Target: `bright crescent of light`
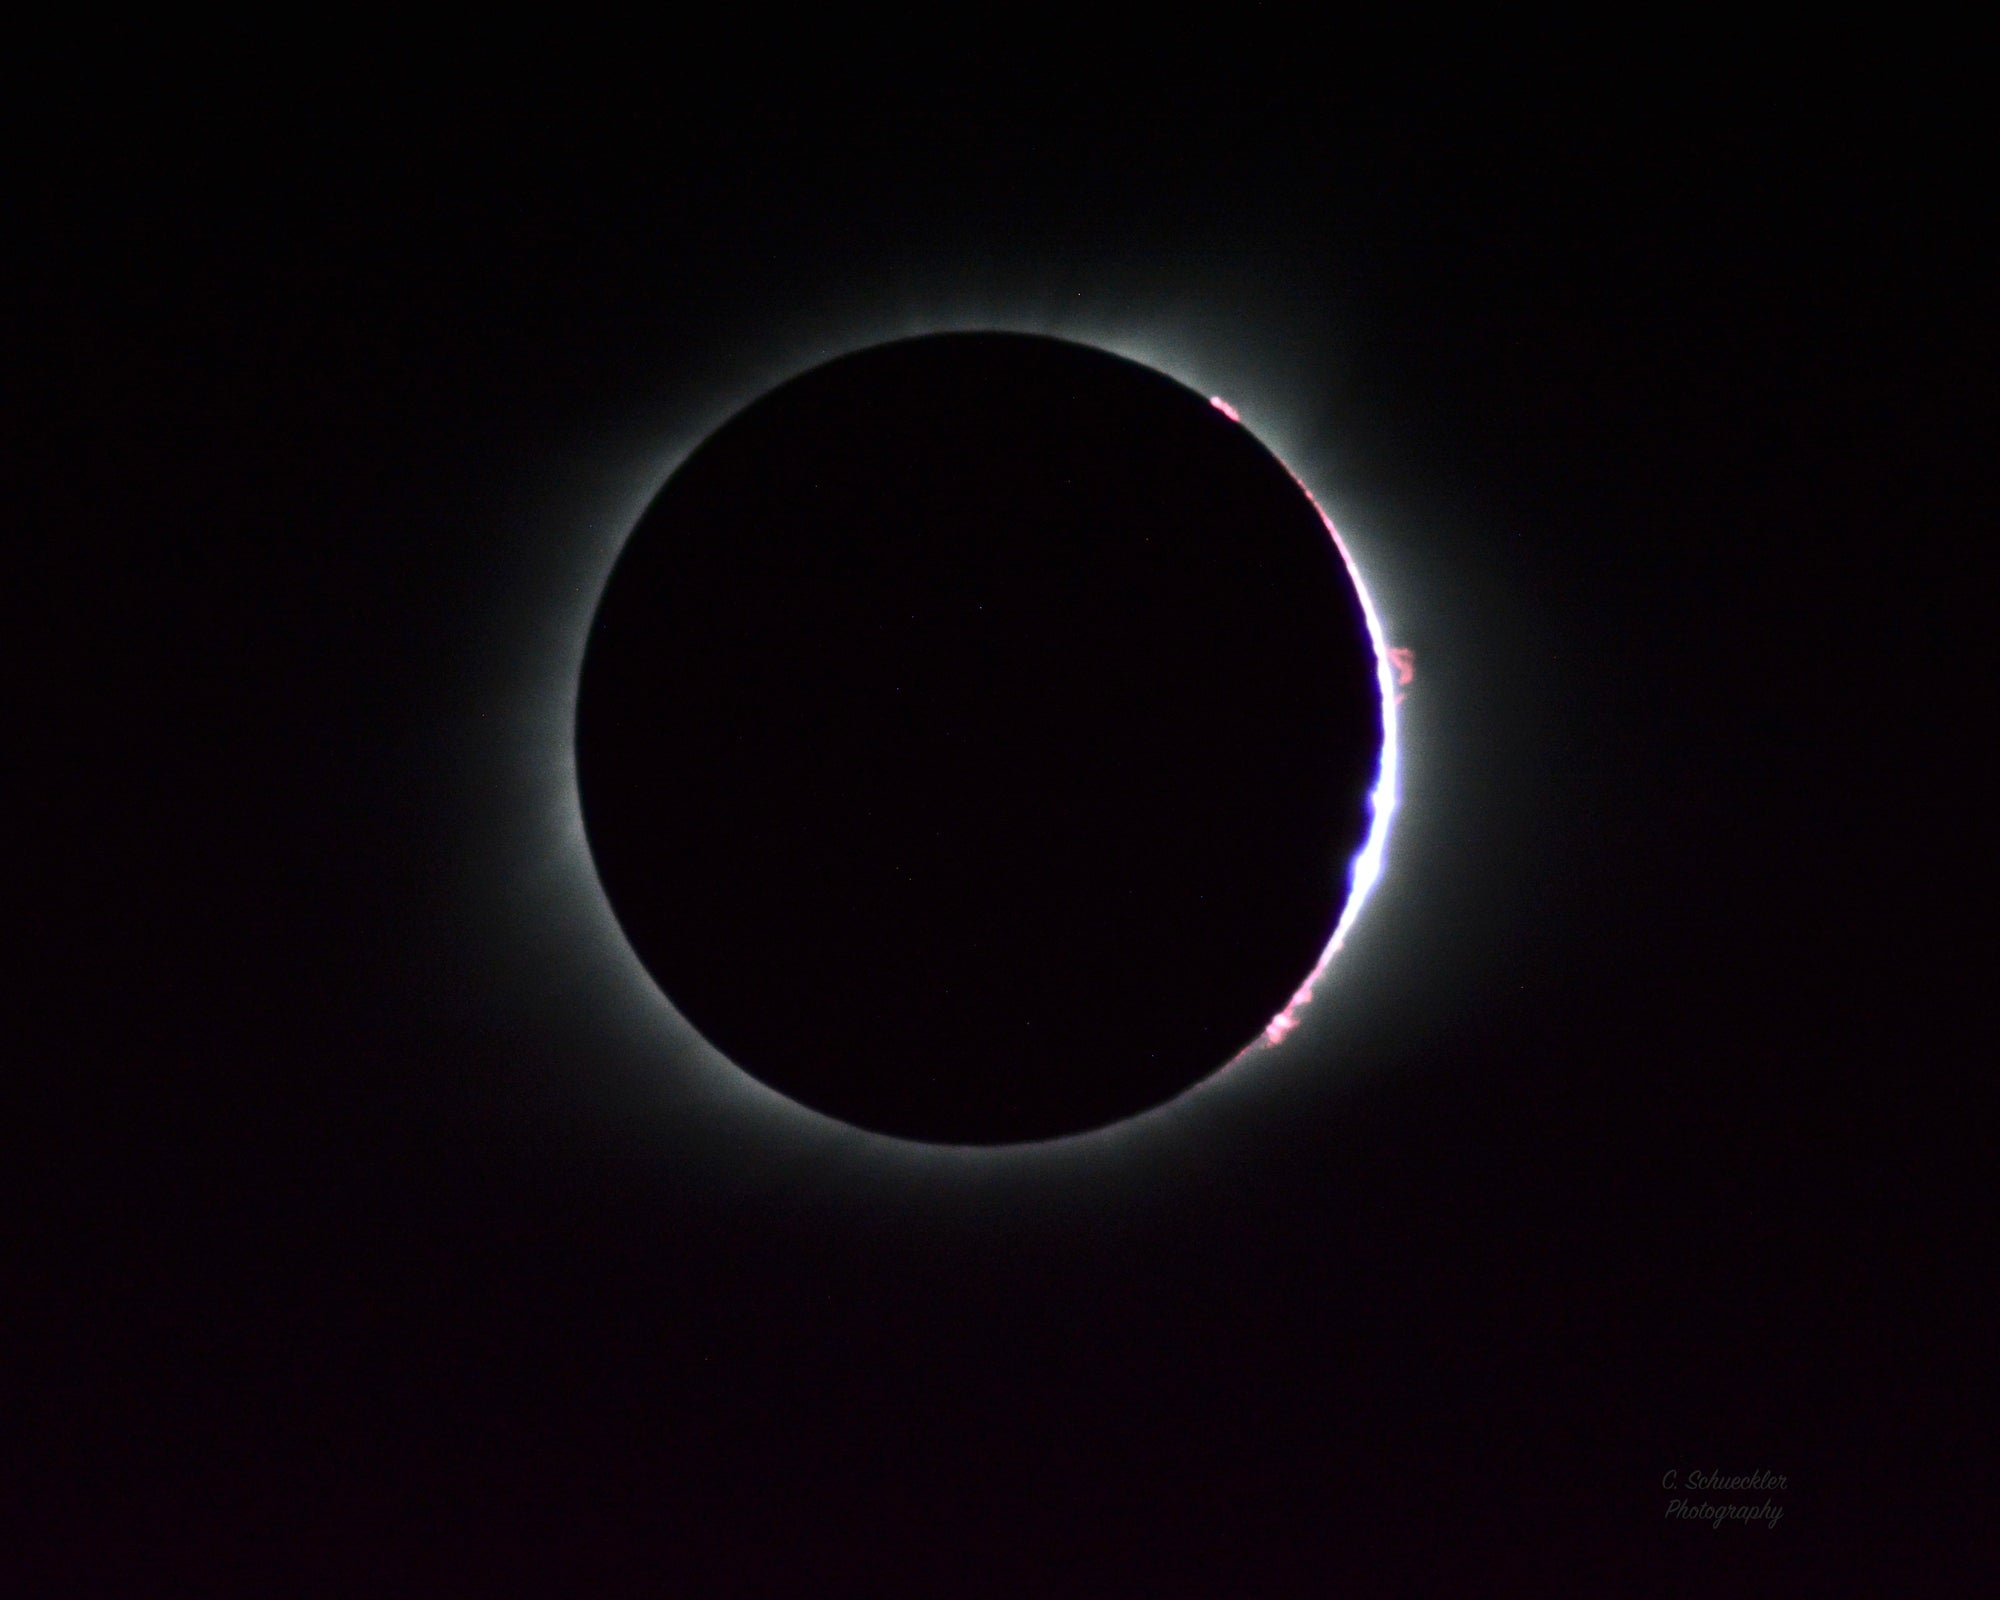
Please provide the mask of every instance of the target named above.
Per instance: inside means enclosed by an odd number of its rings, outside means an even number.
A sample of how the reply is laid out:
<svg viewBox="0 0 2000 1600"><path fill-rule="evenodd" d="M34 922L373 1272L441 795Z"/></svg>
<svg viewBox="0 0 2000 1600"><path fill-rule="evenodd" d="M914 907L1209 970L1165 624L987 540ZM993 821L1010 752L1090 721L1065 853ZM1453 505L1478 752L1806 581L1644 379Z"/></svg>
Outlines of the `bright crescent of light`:
<svg viewBox="0 0 2000 1600"><path fill-rule="evenodd" d="M1390 825L1398 800L1398 753L1396 709L1397 669L1383 628L1358 567L1334 523L1295 472L1291 476L1314 507L1340 555L1359 598L1376 658L1377 680L1382 702L1383 740L1376 784L1370 795L1371 824L1367 840L1351 864L1349 894L1334 933L1315 966L1287 1004L1264 1029L1266 1043L1276 1045L1297 1026L1300 1012L1312 1001L1314 987L1345 940L1371 890L1382 874ZM1216 400L1216 404L1235 420L1235 413Z"/></svg>

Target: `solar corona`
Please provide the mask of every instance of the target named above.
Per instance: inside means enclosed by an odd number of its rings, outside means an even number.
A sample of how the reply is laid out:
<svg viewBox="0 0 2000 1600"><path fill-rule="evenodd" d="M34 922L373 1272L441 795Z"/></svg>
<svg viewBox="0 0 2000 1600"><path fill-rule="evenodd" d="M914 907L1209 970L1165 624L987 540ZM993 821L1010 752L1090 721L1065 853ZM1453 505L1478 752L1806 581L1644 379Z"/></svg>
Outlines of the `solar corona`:
<svg viewBox="0 0 2000 1600"><path fill-rule="evenodd" d="M591 616L574 699L575 794L592 870L629 952L679 1016L726 1061L785 1100L860 1130L941 1146L1018 1146L1112 1127L1171 1103L1251 1050L1290 1035L1381 873L1397 788L1396 659L1347 547L1300 479L1221 401L1109 350L1039 333L941 332L869 346L801 371L724 420L667 477L625 538Z"/></svg>

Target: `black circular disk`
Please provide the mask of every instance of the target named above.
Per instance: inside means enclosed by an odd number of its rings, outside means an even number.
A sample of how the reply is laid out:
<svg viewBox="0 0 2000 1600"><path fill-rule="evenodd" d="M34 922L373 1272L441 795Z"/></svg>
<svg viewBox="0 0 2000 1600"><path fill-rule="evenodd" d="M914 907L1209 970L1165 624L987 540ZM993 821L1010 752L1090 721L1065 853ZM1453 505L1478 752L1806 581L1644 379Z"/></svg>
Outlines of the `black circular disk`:
<svg viewBox="0 0 2000 1600"><path fill-rule="evenodd" d="M861 1127L918 1139L985 1145L1097 1128L1168 1100L1231 1060L1282 1010L1330 941L1367 828L1385 731L1373 649L1355 587L1314 506L1276 458L1208 401L1155 371L1089 347L1022 335L968 334L907 339L841 358L783 384L711 435L661 490L631 536L597 610L581 675L576 750L586 832L605 892L635 952L682 1015L738 1066L796 1101Z"/></svg>

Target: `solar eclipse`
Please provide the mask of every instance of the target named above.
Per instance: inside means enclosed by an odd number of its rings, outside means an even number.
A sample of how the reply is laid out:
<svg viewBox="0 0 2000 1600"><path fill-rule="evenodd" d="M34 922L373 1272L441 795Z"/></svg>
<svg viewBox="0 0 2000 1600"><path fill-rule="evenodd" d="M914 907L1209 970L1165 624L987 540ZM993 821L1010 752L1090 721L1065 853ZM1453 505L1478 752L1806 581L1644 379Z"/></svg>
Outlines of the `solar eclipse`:
<svg viewBox="0 0 2000 1600"><path fill-rule="evenodd" d="M1282 1039L1379 872L1395 783L1392 665L1374 614L1337 536L1296 477L1220 403L1109 351L1039 335L937 334L861 349L784 382L713 432L668 479L628 537L593 616L576 699L575 754L580 811L596 875L634 955L681 1015L734 1065L795 1102L862 1129L939 1144L1022 1144L1106 1126L1171 1100L1258 1042Z"/></svg>

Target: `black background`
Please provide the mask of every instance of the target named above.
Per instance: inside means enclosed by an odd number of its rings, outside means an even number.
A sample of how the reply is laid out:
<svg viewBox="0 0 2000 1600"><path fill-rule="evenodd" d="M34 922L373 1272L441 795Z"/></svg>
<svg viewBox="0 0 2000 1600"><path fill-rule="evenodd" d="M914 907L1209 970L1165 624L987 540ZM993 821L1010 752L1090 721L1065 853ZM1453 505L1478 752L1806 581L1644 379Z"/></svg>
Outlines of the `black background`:
<svg viewBox="0 0 2000 1600"><path fill-rule="evenodd" d="M1984 952L1980 859L1956 826L1977 780L1978 559L1992 511L1975 103L1943 65L1851 59L1563 76L1503 62L1385 75L1320 42L1270 39L1245 68L1057 52L800 71L705 57L673 76L497 72L483 55L398 80L292 65L49 69L13 143L6 420L15 570L18 1047L8 1053L7 1542L24 1593L319 1585L339 1591L1289 1594L1423 1584L1479 1593L1519 1567L1575 1592L1908 1592L1991 1551L1979 1301L1987 1205L1972 1181L1986 1070L1965 993ZM1394 642L1413 648L1407 799L1384 886L1315 1015L1263 1073L1120 1139L986 1166L827 1135L678 1054L565 923L539 857L536 697L608 535L676 441L808 360L926 318L979 325L982 307L1031 324L1134 318L1247 373L1246 422L1282 433L1374 576ZM1774 1532L1663 1521L1665 1471L1766 1469L1788 1478Z"/></svg>

